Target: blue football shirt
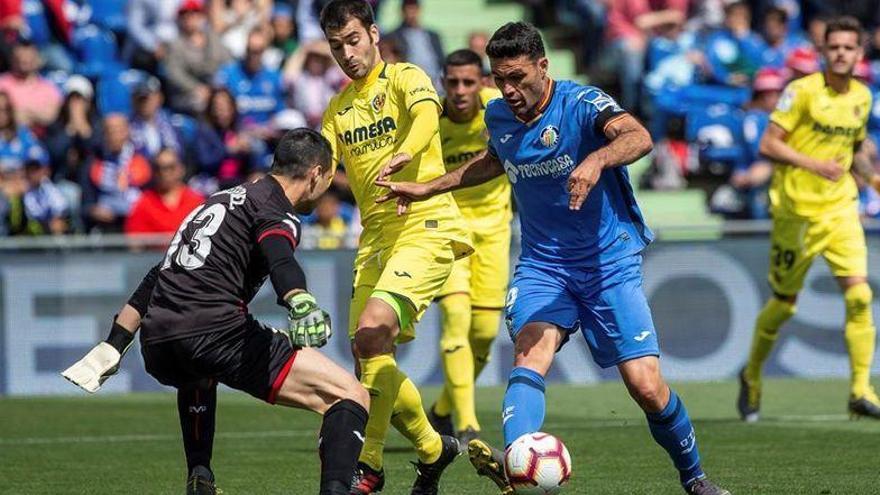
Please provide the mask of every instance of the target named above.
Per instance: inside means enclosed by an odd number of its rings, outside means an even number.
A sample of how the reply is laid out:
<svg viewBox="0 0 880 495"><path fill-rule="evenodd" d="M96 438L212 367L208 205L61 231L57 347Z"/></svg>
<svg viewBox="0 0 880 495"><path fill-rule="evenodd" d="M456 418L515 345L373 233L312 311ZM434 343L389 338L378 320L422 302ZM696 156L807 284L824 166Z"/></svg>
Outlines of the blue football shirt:
<svg viewBox="0 0 880 495"><path fill-rule="evenodd" d="M579 211L569 210L568 178L571 173L587 156L607 143L604 133L605 124L624 112L612 98L597 88L568 81L553 81L550 89L551 95L540 117L526 124L518 120L504 100L499 98L490 102L485 113L485 121L490 134L489 152L495 155L503 165L512 185L521 221L521 261L570 266L593 267L615 261L640 252L652 241L653 235L646 225L636 202L625 166L604 170Z"/></svg>

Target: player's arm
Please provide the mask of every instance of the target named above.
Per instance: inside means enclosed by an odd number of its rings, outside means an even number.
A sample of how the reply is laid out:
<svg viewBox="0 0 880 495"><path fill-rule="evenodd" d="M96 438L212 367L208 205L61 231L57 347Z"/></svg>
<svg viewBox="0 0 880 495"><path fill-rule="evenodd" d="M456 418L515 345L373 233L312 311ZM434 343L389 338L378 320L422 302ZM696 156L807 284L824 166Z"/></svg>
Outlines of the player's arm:
<svg viewBox="0 0 880 495"><path fill-rule="evenodd" d="M412 124L406 137L390 160L382 169L377 180L385 180L392 174L400 170L411 161L413 157L427 148L433 138L439 131L439 108L433 100L426 99L414 104L409 111L412 119Z"/></svg>
<svg viewBox="0 0 880 495"><path fill-rule="evenodd" d="M288 336L293 345L301 347L320 347L327 343L332 333L329 314L318 306L314 297L307 290L305 273L295 258L294 251L297 240L284 225L277 228L266 230L259 238L260 249L268 263L271 282L278 298L278 303L288 309Z"/></svg>
<svg viewBox="0 0 880 495"><path fill-rule="evenodd" d="M482 152L460 167L433 180L425 183L405 182L393 182L385 180L376 181L377 185L388 188L389 192L376 200L377 204L396 198L398 202L398 214L404 214L409 203L413 201L422 201L436 195L459 189L478 185L504 174L504 168L497 156L490 148Z"/></svg>
<svg viewBox="0 0 880 495"><path fill-rule="evenodd" d="M760 153L777 163L783 163L803 168L832 181L837 181L843 176L844 170L837 160L819 160L798 152L786 143L787 131L777 123L771 121L760 142Z"/></svg>
<svg viewBox="0 0 880 495"><path fill-rule="evenodd" d="M62 376L89 393L93 393L100 389L101 385L118 371L122 357L130 347L139 328L142 317L146 312L149 301L157 280L160 265L156 265L145 276L130 297L128 301L114 318L110 332L105 340L94 347L81 359L62 372Z"/></svg>
<svg viewBox="0 0 880 495"><path fill-rule="evenodd" d="M856 145L853 160L852 171L857 175L868 185L874 188L875 190L880 191L880 176L875 172L874 164L878 156L876 143L869 137Z"/></svg>
<svg viewBox="0 0 880 495"><path fill-rule="evenodd" d="M627 113L618 113L603 120L600 112L598 123L608 143L586 157L569 176L568 185L570 196L569 209L579 211L591 189L597 184L603 170L623 165L627 165L644 156L652 150L653 144L649 133L636 119Z"/></svg>

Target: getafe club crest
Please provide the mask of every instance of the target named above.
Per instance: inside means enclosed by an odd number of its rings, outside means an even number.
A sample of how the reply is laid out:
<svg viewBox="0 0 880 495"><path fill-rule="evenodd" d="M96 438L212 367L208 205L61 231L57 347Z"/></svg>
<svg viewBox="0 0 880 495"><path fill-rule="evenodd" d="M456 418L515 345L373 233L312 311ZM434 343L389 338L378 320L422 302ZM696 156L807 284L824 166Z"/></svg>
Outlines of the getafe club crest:
<svg viewBox="0 0 880 495"><path fill-rule="evenodd" d="M558 142L559 138L559 132L558 128L552 125L547 125L542 131L540 135L540 141L545 147L550 148L555 147Z"/></svg>
<svg viewBox="0 0 880 495"><path fill-rule="evenodd" d="M371 102L371 106L374 111L378 113L384 108L385 100L386 102L386 97L385 93L380 93L375 96Z"/></svg>

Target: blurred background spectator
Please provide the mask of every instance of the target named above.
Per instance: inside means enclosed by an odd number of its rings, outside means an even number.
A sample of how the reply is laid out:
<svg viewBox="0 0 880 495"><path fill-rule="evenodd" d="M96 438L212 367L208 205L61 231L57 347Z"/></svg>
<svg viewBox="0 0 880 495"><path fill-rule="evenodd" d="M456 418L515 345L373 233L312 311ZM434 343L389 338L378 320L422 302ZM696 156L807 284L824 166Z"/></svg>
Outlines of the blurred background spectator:
<svg viewBox="0 0 880 495"><path fill-rule="evenodd" d="M185 184L184 180L186 171L176 150L171 148L164 148L155 157L153 164L155 175L153 186L145 190L134 204L125 223L125 233L140 233L158 234L163 233L174 233L187 215L204 201L204 197Z"/></svg>
<svg viewBox="0 0 880 495"><path fill-rule="evenodd" d="M153 74L159 74L159 65L166 57L169 45L177 38L177 27L176 23L178 2L169 0L128 0L126 4L127 14L127 40L124 52L125 59L129 61L131 67L143 70Z"/></svg>
<svg viewBox="0 0 880 495"><path fill-rule="evenodd" d="M212 27L207 21L202 0L183 0L178 10L178 23L180 36L170 45L166 63L166 71L170 107L177 111L197 115L205 109L210 93L210 85L220 66L229 61L231 56Z"/></svg>
<svg viewBox="0 0 880 495"><path fill-rule="evenodd" d="M49 126L56 118L62 102L62 96L57 86L47 79L39 74L41 62L39 53L35 45L26 41L21 41L14 46L12 50L11 70L6 74L0 76L0 91L6 92L12 100L15 108L17 121L22 125L40 127Z"/></svg>
<svg viewBox="0 0 880 495"><path fill-rule="evenodd" d="M83 209L86 229L107 233L121 232L124 222L134 203L140 197L141 191L150 181L152 177L151 165L146 157L137 153L130 139L128 117L122 114L111 114L104 117L102 143L97 153L82 170L80 182L83 192Z"/></svg>
<svg viewBox="0 0 880 495"><path fill-rule="evenodd" d="M324 110L332 97L348 79L334 61L330 52L329 45L323 41L314 41L303 45L289 60L285 67L283 76L290 95L291 106L302 113L305 117L308 126L316 129L320 127Z"/></svg>
<svg viewBox="0 0 880 495"><path fill-rule="evenodd" d="M388 37L395 41L401 49L406 61L417 65L423 69L435 83L438 88L444 57L444 52L439 35L435 32L422 26L421 17L421 7L418 0L403 0L401 9L402 21L400 27L390 33Z"/></svg>
<svg viewBox="0 0 880 495"><path fill-rule="evenodd" d="M177 133L171 123L170 116L162 107L164 100L161 90L161 82L156 78L151 76L134 86L132 93L132 105L133 111L130 121L130 137L136 152L150 159L156 156L161 149L169 148L179 153L182 150Z"/></svg>

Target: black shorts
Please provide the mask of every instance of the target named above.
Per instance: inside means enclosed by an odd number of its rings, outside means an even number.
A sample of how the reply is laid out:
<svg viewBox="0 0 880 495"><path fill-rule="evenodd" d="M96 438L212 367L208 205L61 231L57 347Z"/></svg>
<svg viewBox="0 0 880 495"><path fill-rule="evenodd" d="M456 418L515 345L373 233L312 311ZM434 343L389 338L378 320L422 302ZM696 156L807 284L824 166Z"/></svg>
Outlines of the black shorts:
<svg viewBox="0 0 880 495"><path fill-rule="evenodd" d="M289 372L299 349L292 346L288 338L248 316L248 320L242 326L226 331L216 332L175 340L143 345L142 350L146 371L164 385L181 387L206 379L214 379L232 388L246 392L257 398L274 404L277 393Z"/></svg>

